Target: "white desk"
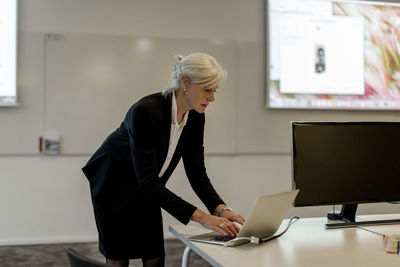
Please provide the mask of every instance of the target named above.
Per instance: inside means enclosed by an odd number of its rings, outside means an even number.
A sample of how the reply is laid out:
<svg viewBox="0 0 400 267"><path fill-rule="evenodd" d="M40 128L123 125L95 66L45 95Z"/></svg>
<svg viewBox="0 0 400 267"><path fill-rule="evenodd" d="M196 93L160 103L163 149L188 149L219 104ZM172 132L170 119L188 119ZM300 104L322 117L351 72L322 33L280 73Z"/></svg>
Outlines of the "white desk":
<svg viewBox="0 0 400 267"><path fill-rule="evenodd" d="M387 254L382 247L382 237L363 229L384 233L400 234L400 225L372 226L357 228L325 229L326 218L304 218L293 224L286 234L275 240L257 245L248 243L237 247L225 247L189 241L186 237L195 234L207 232L208 230L196 224L170 226L169 230L186 245L182 266L186 266L191 249L214 266L243 267L282 266L333 267L344 266L381 267L400 266L400 256L393 254ZM387 215L376 215L373 219L394 217ZM286 226L287 220L280 227Z"/></svg>

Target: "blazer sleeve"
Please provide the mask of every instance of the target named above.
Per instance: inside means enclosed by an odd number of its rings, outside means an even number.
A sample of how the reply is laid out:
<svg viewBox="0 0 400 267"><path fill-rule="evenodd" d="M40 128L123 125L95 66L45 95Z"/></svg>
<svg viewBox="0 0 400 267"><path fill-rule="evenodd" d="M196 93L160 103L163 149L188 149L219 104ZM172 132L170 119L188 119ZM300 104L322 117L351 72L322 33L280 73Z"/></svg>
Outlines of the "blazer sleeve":
<svg viewBox="0 0 400 267"><path fill-rule="evenodd" d="M196 122L197 126L195 130L194 137L193 141L190 146L185 147L183 154L183 161L185 170L192 188L207 208L212 215L216 207L220 204L225 204L216 191L211 183L206 171L204 160L204 146L203 146L205 118L204 114L199 114L199 120Z"/></svg>
<svg viewBox="0 0 400 267"><path fill-rule="evenodd" d="M155 204L161 207L181 222L187 224L190 218L196 209L196 207L181 198L166 188L158 176L157 151L154 142L152 142L153 138L157 136L157 124L149 111L142 107L138 107L131 110L128 126L129 141L135 173L140 188L146 200Z"/></svg>

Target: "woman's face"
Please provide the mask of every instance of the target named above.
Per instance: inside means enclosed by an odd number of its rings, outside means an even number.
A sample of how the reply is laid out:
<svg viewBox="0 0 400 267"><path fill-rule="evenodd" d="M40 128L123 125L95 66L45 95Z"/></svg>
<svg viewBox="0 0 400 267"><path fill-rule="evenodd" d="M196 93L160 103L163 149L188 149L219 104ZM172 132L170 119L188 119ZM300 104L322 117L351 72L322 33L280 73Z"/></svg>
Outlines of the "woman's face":
<svg viewBox="0 0 400 267"><path fill-rule="evenodd" d="M211 101L212 103L215 99L214 95L216 92L217 87L212 88L200 83L193 83L189 82L186 87L186 91L184 91L186 100L188 105L190 109L193 109L199 113L204 113L206 108Z"/></svg>

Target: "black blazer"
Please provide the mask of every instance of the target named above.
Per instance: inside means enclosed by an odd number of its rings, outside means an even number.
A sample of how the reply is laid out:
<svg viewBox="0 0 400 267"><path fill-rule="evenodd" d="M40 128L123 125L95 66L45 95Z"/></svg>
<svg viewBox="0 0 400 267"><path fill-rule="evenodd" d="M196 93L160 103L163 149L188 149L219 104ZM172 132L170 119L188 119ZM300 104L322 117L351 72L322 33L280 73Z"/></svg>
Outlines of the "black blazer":
<svg viewBox="0 0 400 267"><path fill-rule="evenodd" d="M167 181L182 157L187 176L192 188L208 209L211 214L218 205L224 203L213 187L206 173L203 144L205 119L204 114L200 114L194 111L190 111L187 123L184 127L171 162L163 176L159 178L158 175L162 167L167 155L170 137L172 94L165 95L157 93L142 98L129 109L124 120L118 129L111 133L82 169L90 183L93 201L100 200L96 203L107 203L107 191L121 189L124 195L120 206L125 206L123 202L139 203L141 199L162 208L183 223L187 224L196 207L182 199L165 187ZM125 211L120 207L122 212L132 212L127 210Z"/></svg>

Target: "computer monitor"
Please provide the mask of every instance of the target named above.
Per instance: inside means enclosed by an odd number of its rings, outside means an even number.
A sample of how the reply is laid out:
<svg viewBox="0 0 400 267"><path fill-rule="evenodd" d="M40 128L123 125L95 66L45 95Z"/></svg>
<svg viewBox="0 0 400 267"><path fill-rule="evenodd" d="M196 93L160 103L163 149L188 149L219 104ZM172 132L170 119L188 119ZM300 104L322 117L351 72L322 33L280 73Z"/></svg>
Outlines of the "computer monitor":
<svg viewBox="0 0 400 267"><path fill-rule="evenodd" d="M301 190L294 203L295 206L306 206L342 204L342 212L336 217L346 222L355 222L355 215L358 203L389 202L400 201L400 122L291 122L292 152L292 176L293 188ZM329 217L336 214L328 214Z"/></svg>

